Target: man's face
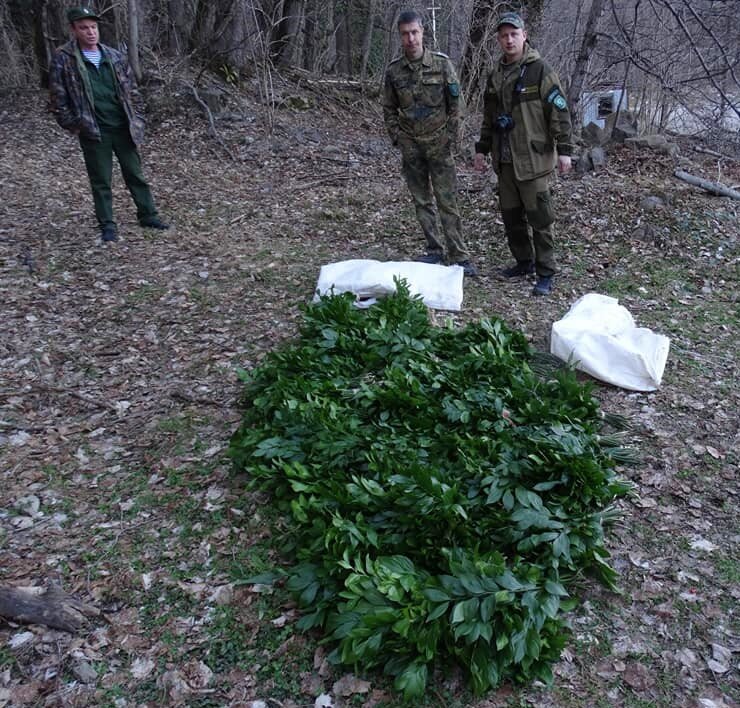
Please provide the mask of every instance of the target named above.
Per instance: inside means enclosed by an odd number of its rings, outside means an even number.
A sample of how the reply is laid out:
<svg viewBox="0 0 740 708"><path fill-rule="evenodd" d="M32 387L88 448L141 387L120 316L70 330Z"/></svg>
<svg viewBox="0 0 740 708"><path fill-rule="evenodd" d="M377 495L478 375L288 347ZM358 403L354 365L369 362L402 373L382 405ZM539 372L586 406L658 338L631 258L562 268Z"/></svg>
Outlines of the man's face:
<svg viewBox="0 0 740 708"><path fill-rule="evenodd" d="M413 60L420 58L423 54L423 36L424 30L417 20L407 24L400 24L398 29L405 54L408 59Z"/></svg>
<svg viewBox="0 0 740 708"><path fill-rule="evenodd" d="M503 51L506 62L508 63L519 60L523 55L525 42L527 35L525 30L517 28L512 25L504 24L498 29L498 41Z"/></svg>
<svg viewBox="0 0 740 708"><path fill-rule="evenodd" d="M76 20L71 25L72 31L81 49L96 49L99 39L99 35L98 24L96 20L88 19Z"/></svg>

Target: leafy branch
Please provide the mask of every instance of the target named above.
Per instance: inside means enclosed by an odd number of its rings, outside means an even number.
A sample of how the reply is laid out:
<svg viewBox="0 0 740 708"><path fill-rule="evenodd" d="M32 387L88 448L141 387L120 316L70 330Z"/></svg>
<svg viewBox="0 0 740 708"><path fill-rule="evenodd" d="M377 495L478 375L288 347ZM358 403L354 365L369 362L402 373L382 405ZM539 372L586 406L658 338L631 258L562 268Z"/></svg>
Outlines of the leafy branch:
<svg viewBox="0 0 740 708"><path fill-rule="evenodd" d="M588 385L579 384L572 370L548 368L522 335L497 320L485 320L460 329L431 327L424 307L401 282L397 293L366 310L358 310L349 295L326 297L307 308L299 340L267 356L255 370L243 373L245 413L229 449L237 469L250 473L250 487L269 491L292 525L296 551L287 583L304 612L299 629L322 628L334 662L380 669L395 677L395 686L407 698L422 694L433 665L456 660L467 670L474 691L481 693L505 679L547 681L567 637L562 614L573 607L572 586L587 571L613 587L616 573L605 563L604 526L614 515L613 501L631 488L616 476L617 465L633 458L622 431L610 430Z"/></svg>

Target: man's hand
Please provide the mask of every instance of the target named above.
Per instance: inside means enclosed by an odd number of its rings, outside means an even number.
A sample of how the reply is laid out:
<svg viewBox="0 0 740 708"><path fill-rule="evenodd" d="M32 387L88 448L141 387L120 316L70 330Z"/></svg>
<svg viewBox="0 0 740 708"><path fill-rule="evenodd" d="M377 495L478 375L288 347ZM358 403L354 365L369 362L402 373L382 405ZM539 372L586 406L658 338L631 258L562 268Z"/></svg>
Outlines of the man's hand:
<svg viewBox="0 0 740 708"><path fill-rule="evenodd" d="M567 155L558 155L558 170L561 175L565 174L571 170L572 164L571 157Z"/></svg>
<svg viewBox="0 0 740 708"><path fill-rule="evenodd" d="M474 169L478 172L483 172L486 170L485 159L485 155L481 153L475 153L474 158Z"/></svg>

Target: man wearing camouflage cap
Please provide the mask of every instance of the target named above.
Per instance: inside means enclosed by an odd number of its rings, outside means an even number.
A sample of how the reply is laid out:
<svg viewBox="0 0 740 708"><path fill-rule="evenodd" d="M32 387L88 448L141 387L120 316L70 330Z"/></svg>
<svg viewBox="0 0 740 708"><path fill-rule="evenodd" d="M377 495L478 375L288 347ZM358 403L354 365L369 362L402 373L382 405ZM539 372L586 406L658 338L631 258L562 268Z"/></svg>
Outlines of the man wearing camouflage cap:
<svg viewBox="0 0 740 708"><path fill-rule="evenodd" d="M393 144L401 149L403 174L415 205L416 215L426 239L428 253L416 259L422 262L455 264L463 267L466 275L476 275L461 234L461 221L457 204L457 181L452 149L458 143L462 105L459 82L453 64L446 55L426 49L423 43L424 30L421 16L416 11L403 11L396 22L405 54L391 62L386 72L383 104L385 124ZM445 237L444 245L438 238L435 199Z"/></svg>
<svg viewBox="0 0 740 708"><path fill-rule="evenodd" d="M112 198L112 159L115 152L126 185L136 205L138 221L142 227L158 229L169 228L159 218L149 186L143 175L137 146L142 143L144 133L143 106L129 65L124 55L111 47L99 43L98 14L86 7L73 7L66 12L73 38L57 50L50 68L50 107L59 125L79 138L92 191L96 216L99 223L102 242L118 241L117 227L113 217Z"/></svg>
<svg viewBox="0 0 740 708"><path fill-rule="evenodd" d="M484 100L484 116L479 140L475 146L475 168L481 172L484 168L484 156L489 153L499 180L499 201L509 247L517 263L501 272L508 278L537 274L533 295L546 295L551 292L554 275L557 271L552 228L554 213L548 181L556 167L562 175L570 170L572 146L570 113L558 76L527 41L527 34L521 17L515 13L504 13L497 22L497 39L504 55L488 77Z"/></svg>

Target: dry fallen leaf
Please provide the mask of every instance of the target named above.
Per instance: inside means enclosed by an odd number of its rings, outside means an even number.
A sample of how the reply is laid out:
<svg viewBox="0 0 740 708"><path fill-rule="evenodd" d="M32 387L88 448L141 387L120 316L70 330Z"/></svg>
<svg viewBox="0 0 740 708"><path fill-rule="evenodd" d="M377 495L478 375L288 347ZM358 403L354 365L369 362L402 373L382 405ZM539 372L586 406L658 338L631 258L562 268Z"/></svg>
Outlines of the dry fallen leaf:
<svg viewBox="0 0 740 708"><path fill-rule="evenodd" d="M700 537L696 537L695 539L691 541L690 546L693 550L702 550L708 552L712 552L716 550L717 546L711 542L707 540Z"/></svg>
<svg viewBox="0 0 740 708"><path fill-rule="evenodd" d="M29 643L34 640L35 636L32 632L28 631L24 631L16 634L11 637L7 644L11 649L17 649Z"/></svg>
<svg viewBox="0 0 740 708"><path fill-rule="evenodd" d="M148 658L138 658L133 661L131 667L131 673L133 677L139 680L145 678L153 671L157 664L152 659L147 657Z"/></svg>
<svg viewBox="0 0 740 708"><path fill-rule="evenodd" d="M655 681L655 676L648 667L642 664L634 662L630 662L626 667L622 675L624 681L635 691L645 691L654 685Z"/></svg>
<svg viewBox="0 0 740 708"><path fill-rule="evenodd" d="M675 656L677 661L682 665L689 668L697 664L698 659L696 655L692 650L687 648L684 648L677 651Z"/></svg>
<svg viewBox="0 0 740 708"><path fill-rule="evenodd" d="M370 689L370 683L360 679L351 674L346 674L333 684L332 690L334 694L345 697L357 694L361 694L368 693Z"/></svg>
<svg viewBox="0 0 740 708"><path fill-rule="evenodd" d="M729 670L729 666L714 659L708 659L707 664L708 668L715 674L726 674Z"/></svg>

